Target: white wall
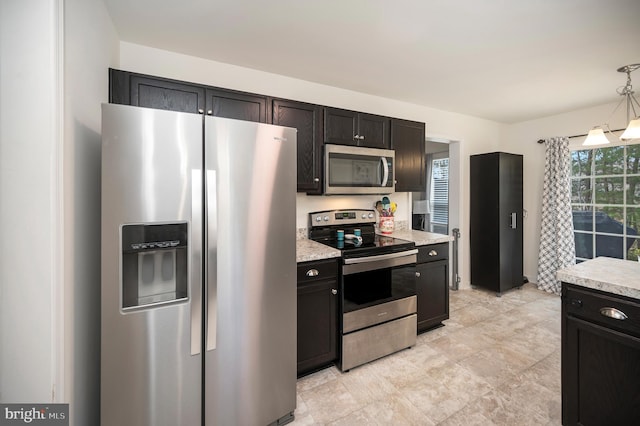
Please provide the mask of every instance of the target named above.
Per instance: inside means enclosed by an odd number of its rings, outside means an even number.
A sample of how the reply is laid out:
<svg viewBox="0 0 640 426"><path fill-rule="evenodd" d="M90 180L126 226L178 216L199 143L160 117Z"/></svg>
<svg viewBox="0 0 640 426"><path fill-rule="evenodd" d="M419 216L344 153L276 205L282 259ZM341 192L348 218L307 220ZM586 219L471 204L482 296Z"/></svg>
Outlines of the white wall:
<svg viewBox="0 0 640 426"><path fill-rule="evenodd" d="M112 23L101 0L65 0L64 28L65 32L64 117L64 227L65 316L67 391L73 425L96 425L100 423L100 274L101 162L101 103L108 101L108 68L118 66L119 41Z"/></svg>
<svg viewBox="0 0 640 426"><path fill-rule="evenodd" d="M617 103L613 103L544 118L515 124L506 127L501 150L524 155L524 209L528 212L528 216L525 220L524 237L524 273L532 283L537 281L537 273L538 251L540 236L542 190L544 173L545 149L543 144L538 144L536 140L557 136L569 136L585 134L595 125L601 125L609 118ZM626 127L624 107L609 122L612 129ZM570 139L571 144L580 143L582 139Z"/></svg>
<svg viewBox="0 0 640 426"><path fill-rule="evenodd" d="M119 41L102 3L98 0L30 0L0 2L0 188L0 402L70 402L71 424L99 424L100 270L100 102L107 102L108 66L117 66Z"/></svg>
<svg viewBox="0 0 640 426"><path fill-rule="evenodd" d="M53 396L54 386L58 381L56 368L61 326L52 307L55 301L55 295L60 286L56 222L60 212L58 198L61 189L58 177L60 132L58 80L59 41L59 2L55 0L0 1L0 163L0 402L49 402L59 398Z"/></svg>
<svg viewBox="0 0 640 426"><path fill-rule="evenodd" d="M460 265L463 284L469 285L468 246L464 238L468 233L468 190L469 154L498 150L503 125L493 122L472 117L328 86L170 52L122 42L120 46L120 69L239 90L275 96L318 104L426 122L428 136L460 141L460 158L462 163L455 181L460 182L461 199L457 218L452 220L462 231ZM307 227L307 213L312 211L340 207L371 207L377 197L350 197L308 196L299 194L297 200L297 227ZM407 193L395 193L390 197L398 203L398 220L410 220L410 205L411 195Z"/></svg>

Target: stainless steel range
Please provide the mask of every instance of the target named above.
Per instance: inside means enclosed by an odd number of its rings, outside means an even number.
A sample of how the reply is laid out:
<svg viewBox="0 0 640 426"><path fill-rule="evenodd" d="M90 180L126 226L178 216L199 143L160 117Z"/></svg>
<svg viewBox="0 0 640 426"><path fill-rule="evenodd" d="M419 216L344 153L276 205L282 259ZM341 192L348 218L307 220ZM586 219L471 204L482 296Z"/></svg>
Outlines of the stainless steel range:
<svg viewBox="0 0 640 426"><path fill-rule="evenodd" d="M417 321L416 270L417 250L413 242L374 233L376 219L374 210L333 210L310 213L310 223L309 238L342 251L341 273L340 370L345 371L416 344Z"/></svg>

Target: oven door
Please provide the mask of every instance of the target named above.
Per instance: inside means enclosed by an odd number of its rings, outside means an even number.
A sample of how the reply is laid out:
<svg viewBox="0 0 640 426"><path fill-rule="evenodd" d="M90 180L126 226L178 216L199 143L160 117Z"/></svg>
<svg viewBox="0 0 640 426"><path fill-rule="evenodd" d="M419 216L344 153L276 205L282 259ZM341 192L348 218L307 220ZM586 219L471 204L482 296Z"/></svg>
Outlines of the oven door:
<svg viewBox="0 0 640 426"><path fill-rule="evenodd" d="M416 295L416 272L417 248L401 252L355 258L345 259L343 267L343 314L368 308L373 306L408 298Z"/></svg>

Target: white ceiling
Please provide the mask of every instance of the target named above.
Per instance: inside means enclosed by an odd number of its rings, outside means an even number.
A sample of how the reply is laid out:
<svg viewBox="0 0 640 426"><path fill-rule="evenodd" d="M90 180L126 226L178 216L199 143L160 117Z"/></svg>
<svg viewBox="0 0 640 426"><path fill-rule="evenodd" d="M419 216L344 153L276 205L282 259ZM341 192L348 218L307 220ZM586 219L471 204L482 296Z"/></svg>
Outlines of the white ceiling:
<svg viewBox="0 0 640 426"><path fill-rule="evenodd" d="M626 75L615 71L621 66L640 62L640 0L260 0L104 0L121 40L315 82L507 123L517 122L616 101L616 88L625 84ZM631 75L640 89L639 71Z"/></svg>

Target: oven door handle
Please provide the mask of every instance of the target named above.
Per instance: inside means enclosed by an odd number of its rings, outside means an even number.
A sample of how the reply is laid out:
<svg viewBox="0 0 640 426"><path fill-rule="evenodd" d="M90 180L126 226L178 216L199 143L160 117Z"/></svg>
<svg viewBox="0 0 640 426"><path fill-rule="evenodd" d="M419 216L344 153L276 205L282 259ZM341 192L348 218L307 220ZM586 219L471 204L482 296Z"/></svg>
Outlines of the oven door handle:
<svg viewBox="0 0 640 426"><path fill-rule="evenodd" d="M345 259L342 268L343 275L349 275L363 272L408 265L416 265L418 249L414 249L401 252L355 258Z"/></svg>
<svg viewBox="0 0 640 426"><path fill-rule="evenodd" d="M413 249L411 250L380 255L369 256L357 258L350 258L344 260L344 264L355 264L368 263L378 261L391 259L398 258L406 256L408 257L418 253L418 249ZM407 263L415 263L411 261Z"/></svg>

